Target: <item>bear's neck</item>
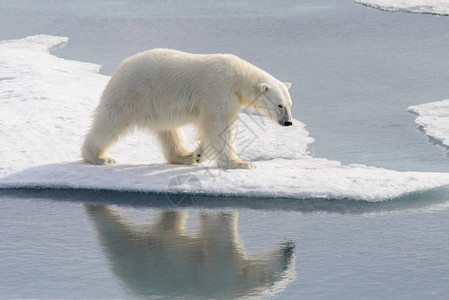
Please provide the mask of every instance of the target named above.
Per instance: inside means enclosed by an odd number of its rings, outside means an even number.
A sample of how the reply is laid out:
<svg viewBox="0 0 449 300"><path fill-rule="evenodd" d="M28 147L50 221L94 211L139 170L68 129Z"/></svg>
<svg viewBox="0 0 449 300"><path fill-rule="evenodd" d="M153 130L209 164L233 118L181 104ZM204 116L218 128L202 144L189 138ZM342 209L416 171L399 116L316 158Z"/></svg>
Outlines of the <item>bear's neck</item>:
<svg viewBox="0 0 449 300"><path fill-rule="evenodd" d="M258 87L261 82L266 82L268 74L264 71L251 64L243 59L237 58L240 61L234 62L235 77L234 82L235 92L242 106L252 108L256 99L259 94L259 89Z"/></svg>

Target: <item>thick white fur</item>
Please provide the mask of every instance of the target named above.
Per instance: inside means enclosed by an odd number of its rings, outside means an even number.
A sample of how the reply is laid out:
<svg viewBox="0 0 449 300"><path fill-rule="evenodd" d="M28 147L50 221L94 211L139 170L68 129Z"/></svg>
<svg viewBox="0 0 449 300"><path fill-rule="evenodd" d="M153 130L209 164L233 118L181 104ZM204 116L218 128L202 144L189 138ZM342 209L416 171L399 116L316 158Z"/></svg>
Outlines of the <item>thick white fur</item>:
<svg viewBox="0 0 449 300"><path fill-rule="evenodd" d="M102 95L100 103L95 112L94 121L82 147L82 155L87 162L98 164L112 164L114 160L106 155L108 149L122 136L137 128L149 129L156 134L161 145L164 156L169 163L178 164L192 164L209 159L215 159L219 166L225 168L254 168L251 163L242 161L237 155L234 143L234 123L242 106L257 110L284 126L291 125L291 101L288 91L289 83L282 83L269 74L236 56L227 54L197 55L166 49L155 49L138 54L125 60L113 75ZM194 152L185 147L181 127L191 122L196 127L200 144Z"/></svg>

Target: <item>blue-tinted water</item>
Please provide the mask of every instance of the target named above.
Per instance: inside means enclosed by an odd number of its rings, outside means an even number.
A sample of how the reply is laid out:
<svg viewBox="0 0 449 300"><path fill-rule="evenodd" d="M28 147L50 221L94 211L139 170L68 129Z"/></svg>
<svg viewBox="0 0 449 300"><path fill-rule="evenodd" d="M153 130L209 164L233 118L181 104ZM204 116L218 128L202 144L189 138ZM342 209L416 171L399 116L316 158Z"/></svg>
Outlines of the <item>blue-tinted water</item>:
<svg viewBox="0 0 449 300"><path fill-rule="evenodd" d="M214 298L269 295L282 299L376 299L445 298L449 291L449 254L447 191L443 189L413 195L382 203L371 203L348 200L305 199L301 200L212 198L185 199L188 207L178 208L165 196L103 192L45 191L0 191L0 298L132 298L153 297L170 298L174 296ZM414 116L407 113L407 106L449 98L449 17L383 12L354 4L352 0L292 1L273 2L265 1L226 2L196 1L183 2L161 1L17 1L3 0L0 4L0 40L23 37L41 33L70 37L67 48L52 51L60 57L102 64L102 73L111 74L122 59L137 52L156 47L165 47L200 53L228 52L236 54L261 67L282 80L292 82L293 116L305 123L314 141L311 150L315 156L351 163L359 163L398 170L429 171L448 171L448 159L444 151L427 142L426 137L415 129ZM185 219L185 232L178 230Z"/></svg>
<svg viewBox="0 0 449 300"><path fill-rule="evenodd" d="M52 190L12 190L0 192L0 232L2 240L0 247L0 292L1 298L130 298L171 299L175 298L196 299L229 298L242 296L269 297L282 299L445 299L449 291L448 218L447 191L438 190L382 203L371 203L349 200L315 200L222 198L195 197L193 206L187 200L182 207L174 207L172 202L179 202L181 196L154 195L150 194Z"/></svg>

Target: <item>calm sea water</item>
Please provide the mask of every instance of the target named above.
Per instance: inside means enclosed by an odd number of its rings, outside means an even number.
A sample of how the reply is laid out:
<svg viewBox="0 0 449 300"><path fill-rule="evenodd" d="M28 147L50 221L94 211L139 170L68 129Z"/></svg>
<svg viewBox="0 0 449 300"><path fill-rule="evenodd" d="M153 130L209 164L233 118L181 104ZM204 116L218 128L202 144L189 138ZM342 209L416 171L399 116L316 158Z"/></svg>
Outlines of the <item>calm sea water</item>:
<svg viewBox="0 0 449 300"><path fill-rule="evenodd" d="M449 291L448 193L443 189L376 204L357 201L206 198L186 199L187 207L173 207L184 198L126 193L60 191L0 191L0 298L170 298L174 296L189 298L214 298L263 295L281 299L361 299L365 298L400 299L445 298ZM138 52L157 47L165 47L200 53L227 52L237 54L281 79L292 82L293 116L305 123L314 141L311 150L315 156L351 163L358 163L406 171L449 171L448 158L443 150L428 142L425 136L416 130L415 117L407 113L407 106L449 98L449 17L382 12L354 4L352 0L284 1L277 3L266 1L192 1L186 2L158 1L17 1L3 0L0 4L0 40L23 37L41 33L70 37L69 46L52 52L64 58L97 63L103 66L102 73L110 75L123 59Z"/></svg>
<svg viewBox="0 0 449 300"><path fill-rule="evenodd" d="M84 191L17 190L0 192L0 234L2 242L0 246L0 298L84 298L219 299L246 296L283 299L445 299L449 291L449 240L447 229L449 225L447 191L433 191L388 202L370 203L353 200L324 200L220 198L194 197L193 201L176 196Z"/></svg>

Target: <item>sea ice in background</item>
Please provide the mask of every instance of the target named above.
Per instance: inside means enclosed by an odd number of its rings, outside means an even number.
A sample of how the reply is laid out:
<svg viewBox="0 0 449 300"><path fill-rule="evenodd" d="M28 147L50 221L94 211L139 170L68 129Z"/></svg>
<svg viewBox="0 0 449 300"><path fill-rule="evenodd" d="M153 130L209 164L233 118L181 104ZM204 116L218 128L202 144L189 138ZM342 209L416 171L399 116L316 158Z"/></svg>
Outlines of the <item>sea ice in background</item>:
<svg viewBox="0 0 449 300"><path fill-rule="evenodd" d="M438 101L414 106L410 106L408 109L409 112L417 114L418 116L415 121L424 132L428 136L435 142L444 146L449 150L449 99Z"/></svg>
<svg viewBox="0 0 449 300"><path fill-rule="evenodd" d="M195 166L169 165L165 163L158 145L151 135L137 132L121 141L111 152L111 156L117 159L118 165L98 166L81 162L79 150L101 93L110 77L98 74L99 65L62 59L50 54L49 48L68 42L67 38L43 35L0 42L0 188L36 187L41 188L79 188L136 191L248 196L252 197L329 198L335 199L345 198L378 201L392 198L449 184L449 173L400 172L361 165L343 165L339 162L308 156L307 147L313 141L300 121L294 120L294 125L288 128L282 127L261 116L240 113L235 139L240 158L256 163L257 170L223 170L206 163ZM195 146L194 133L191 127L187 127L186 132L191 148Z"/></svg>
<svg viewBox="0 0 449 300"><path fill-rule="evenodd" d="M375 8L384 10L389 11L400 11L416 13L438 14L441 15L449 15L449 1L445 0L355 0L355 2Z"/></svg>

